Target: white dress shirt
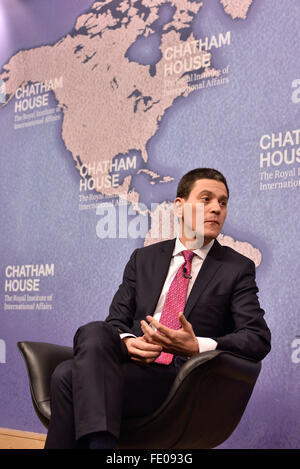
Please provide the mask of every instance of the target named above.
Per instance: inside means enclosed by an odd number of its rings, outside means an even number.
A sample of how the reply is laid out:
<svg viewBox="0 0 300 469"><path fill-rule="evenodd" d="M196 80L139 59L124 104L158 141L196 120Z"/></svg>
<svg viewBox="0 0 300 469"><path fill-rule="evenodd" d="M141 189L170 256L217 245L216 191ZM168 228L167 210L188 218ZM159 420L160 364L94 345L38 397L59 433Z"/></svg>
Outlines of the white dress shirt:
<svg viewBox="0 0 300 469"><path fill-rule="evenodd" d="M155 320L159 321L163 308L169 288L179 268L184 262L184 258L181 252L187 249L181 242L179 238L177 237L171 260L167 276L164 284L155 310L153 316ZM203 247L193 250L195 254L192 260L191 271L191 275L192 277L189 282L186 299L187 300L197 276L206 257L214 242L213 240ZM199 353L216 349L217 343L216 341L210 338L202 337L197 337L199 345ZM134 335L127 333L121 333L120 335L121 339Z"/></svg>

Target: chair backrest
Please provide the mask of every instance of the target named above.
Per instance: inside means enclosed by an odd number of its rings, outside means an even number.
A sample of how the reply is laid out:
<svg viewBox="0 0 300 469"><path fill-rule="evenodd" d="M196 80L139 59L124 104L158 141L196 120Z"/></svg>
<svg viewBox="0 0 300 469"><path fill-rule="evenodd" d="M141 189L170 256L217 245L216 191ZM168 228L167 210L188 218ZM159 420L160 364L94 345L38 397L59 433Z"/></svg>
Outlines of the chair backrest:
<svg viewBox="0 0 300 469"><path fill-rule="evenodd" d="M26 342L24 341L17 344L26 365L29 379L30 391L34 408L40 420L45 427L48 428L51 414L50 409L50 387L51 375L58 364L67 359L72 358L73 354L73 348L49 343L39 342Z"/></svg>

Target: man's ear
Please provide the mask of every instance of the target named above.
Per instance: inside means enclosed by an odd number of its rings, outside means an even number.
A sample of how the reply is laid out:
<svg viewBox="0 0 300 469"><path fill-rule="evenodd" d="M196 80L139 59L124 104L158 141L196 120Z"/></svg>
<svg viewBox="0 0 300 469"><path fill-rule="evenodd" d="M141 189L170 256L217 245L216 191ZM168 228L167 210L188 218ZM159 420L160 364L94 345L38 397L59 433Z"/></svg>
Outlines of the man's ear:
<svg viewBox="0 0 300 469"><path fill-rule="evenodd" d="M183 199L178 197L174 200L174 211L178 218L182 219L183 207Z"/></svg>

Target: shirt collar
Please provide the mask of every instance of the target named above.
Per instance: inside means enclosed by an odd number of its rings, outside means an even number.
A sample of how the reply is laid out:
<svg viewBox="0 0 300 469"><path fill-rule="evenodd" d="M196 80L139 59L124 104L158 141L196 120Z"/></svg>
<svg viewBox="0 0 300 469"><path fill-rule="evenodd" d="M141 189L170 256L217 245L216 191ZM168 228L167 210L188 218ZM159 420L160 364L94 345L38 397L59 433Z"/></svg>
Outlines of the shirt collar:
<svg viewBox="0 0 300 469"><path fill-rule="evenodd" d="M194 253L204 261L208 253L213 245L215 240L210 241L207 245L201 247L194 250L193 249ZM187 249L180 240L177 236L175 246L173 252L173 257L179 254L183 251Z"/></svg>

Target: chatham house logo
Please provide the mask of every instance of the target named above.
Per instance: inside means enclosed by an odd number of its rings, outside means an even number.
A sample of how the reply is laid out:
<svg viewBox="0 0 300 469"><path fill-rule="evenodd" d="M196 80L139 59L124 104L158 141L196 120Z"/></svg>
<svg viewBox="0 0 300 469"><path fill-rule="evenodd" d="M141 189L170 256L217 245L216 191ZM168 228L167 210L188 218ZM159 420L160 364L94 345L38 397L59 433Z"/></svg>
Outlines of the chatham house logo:
<svg viewBox="0 0 300 469"><path fill-rule="evenodd" d="M0 104L1 104L5 103L6 99L6 90L5 83L0 77Z"/></svg>

